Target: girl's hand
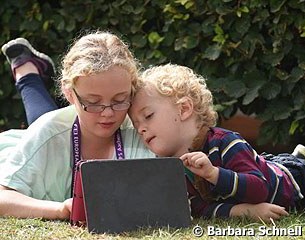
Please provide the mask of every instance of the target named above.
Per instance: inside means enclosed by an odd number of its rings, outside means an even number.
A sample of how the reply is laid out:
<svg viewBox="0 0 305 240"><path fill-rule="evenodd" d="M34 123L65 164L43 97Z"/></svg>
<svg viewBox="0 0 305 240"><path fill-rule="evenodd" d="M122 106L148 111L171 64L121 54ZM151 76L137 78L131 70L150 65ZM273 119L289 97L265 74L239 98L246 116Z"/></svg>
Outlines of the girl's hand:
<svg viewBox="0 0 305 240"><path fill-rule="evenodd" d="M70 218L70 216L72 209L72 200L74 199L70 198L68 199L67 199L62 203L61 204L60 209L58 211L59 215L59 219L61 219L65 220Z"/></svg>
<svg viewBox="0 0 305 240"><path fill-rule="evenodd" d="M265 222L272 222L273 220L277 220L284 216L288 216L289 214L285 209L285 208L278 205L264 202L265 203L253 204L247 204L249 203L240 204L233 206L230 213L230 216L247 216L255 220L262 220Z"/></svg>
<svg viewBox="0 0 305 240"><path fill-rule="evenodd" d="M182 155L180 158L183 162L184 166L185 166L191 171L195 174L205 179L211 183L215 185L217 182L219 174L219 170L217 167L213 166L206 154L202 152L190 152L192 153L187 153Z"/></svg>

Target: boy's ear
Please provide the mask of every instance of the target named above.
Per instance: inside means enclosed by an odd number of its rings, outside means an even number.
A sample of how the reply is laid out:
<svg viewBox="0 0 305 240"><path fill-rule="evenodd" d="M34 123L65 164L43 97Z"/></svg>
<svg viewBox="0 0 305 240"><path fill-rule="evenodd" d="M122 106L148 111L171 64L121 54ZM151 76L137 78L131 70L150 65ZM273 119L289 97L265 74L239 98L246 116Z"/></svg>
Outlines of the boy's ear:
<svg viewBox="0 0 305 240"><path fill-rule="evenodd" d="M187 97L182 97L184 98L181 98L179 102L180 106L180 115L181 121L183 121L187 119L191 116L192 116L193 112L193 100L192 102L191 98Z"/></svg>

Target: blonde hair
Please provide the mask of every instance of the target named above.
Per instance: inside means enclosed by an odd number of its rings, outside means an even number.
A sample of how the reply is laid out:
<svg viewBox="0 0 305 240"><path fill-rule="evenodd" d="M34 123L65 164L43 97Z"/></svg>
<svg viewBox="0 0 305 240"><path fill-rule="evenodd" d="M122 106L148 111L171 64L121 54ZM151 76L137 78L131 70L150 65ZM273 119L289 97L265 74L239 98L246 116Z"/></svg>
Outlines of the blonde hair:
<svg viewBox="0 0 305 240"><path fill-rule="evenodd" d="M182 98L188 96L193 102L194 112L198 119L198 123L202 126L212 127L216 125L217 118L217 114L213 107L213 97L211 91L207 87L205 79L201 76L197 74L191 69L187 67L168 63L164 65L152 67L144 71L141 75L141 80L139 88L148 88L153 87L162 95L167 97L171 97L175 103L179 103Z"/></svg>
<svg viewBox="0 0 305 240"><path fill-rule="evenodd" d="M67 89L73 88L77 79L81 76L87 76L100 73L108 70L114 66L120 66L130 73L132 82L132 95L138 83L138 75L139 63L130 51L127 44L126 44L117 36L109 32L95 31L76 39L70 49L62 60L61 76L58 80L61 87L62 94Z"/></svg>

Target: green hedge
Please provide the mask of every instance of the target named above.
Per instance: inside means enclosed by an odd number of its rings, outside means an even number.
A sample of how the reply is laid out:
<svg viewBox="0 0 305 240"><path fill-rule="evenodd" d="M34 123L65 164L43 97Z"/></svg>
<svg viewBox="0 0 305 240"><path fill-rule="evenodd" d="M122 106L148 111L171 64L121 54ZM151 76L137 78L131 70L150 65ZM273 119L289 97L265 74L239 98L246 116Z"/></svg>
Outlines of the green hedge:
<svg viewBox="0 0 305 240"><path fill-rule="evenodd" d="M108 29L118 34L128 42L138 59L145 65L170 62L189 66L208 78L208 84L214 93L217 110L225 118L231 117L239 108L248 115L254 113L264 122L260 136L261 142L284 143L296 142L304 137L305 99L305 83L304 79L305 63L305 3L301 0L252 0L248 1L224 0L173 0L169 1L161 0L115 0L33 1L15 1L3 0L0 7L1 29L0 43L2 44L13 38L21 36L26 38L38 49L49 54L57 64L73 38L81 32L92 29ZM6 62L0 66L0 123L2 129L20 126L25 120L21 102L16 93L8 66ZM1 62L5 62L5 57L1 55Z"/></svg>

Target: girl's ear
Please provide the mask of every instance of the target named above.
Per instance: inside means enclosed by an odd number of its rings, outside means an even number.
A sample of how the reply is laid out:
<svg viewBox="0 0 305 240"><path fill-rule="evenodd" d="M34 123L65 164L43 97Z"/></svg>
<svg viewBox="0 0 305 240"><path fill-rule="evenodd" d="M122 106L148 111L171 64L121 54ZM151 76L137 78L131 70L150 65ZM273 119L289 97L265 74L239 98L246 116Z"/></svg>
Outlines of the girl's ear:
<svg viewBox="0 0 305 240"><path fill-rule="evenodd" d="M64 89L62 90L64 94L66 99L67 99L70 104L74 104L74 99L72 95L73 93L72 94L72 89Z"/></svg>
<svg viewBox="0 0 305 240"><path fill-rule="evenodd" d="M180 117L181 121L187 120L191 115L192 117L193 111L193 101L188 97L184 97L179 100L180 108Z"/></svg>

